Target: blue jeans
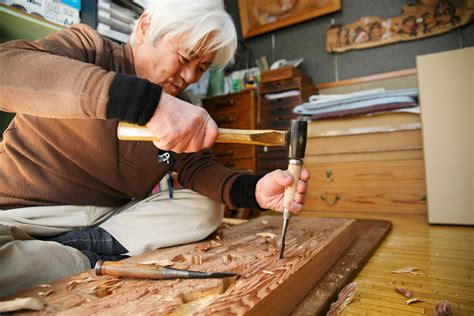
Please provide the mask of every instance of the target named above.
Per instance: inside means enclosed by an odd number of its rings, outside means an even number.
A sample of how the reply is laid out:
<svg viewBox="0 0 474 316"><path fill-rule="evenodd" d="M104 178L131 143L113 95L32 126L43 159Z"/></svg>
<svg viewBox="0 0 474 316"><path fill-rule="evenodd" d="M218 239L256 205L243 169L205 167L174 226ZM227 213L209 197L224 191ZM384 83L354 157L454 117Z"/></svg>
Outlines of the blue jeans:
<svg viewBox="0 0 474 316"><path fill-rule="evenodd" d="M93 227L91 228L78 229L53 237L44 238L42 240L53 241L75 248L79 250L88 257L92 268L95 266L96 262L100 259L111 261L117 261L130 257L124 254L129 251L119 243L115 238L102 228L98 227Z"/></svg>

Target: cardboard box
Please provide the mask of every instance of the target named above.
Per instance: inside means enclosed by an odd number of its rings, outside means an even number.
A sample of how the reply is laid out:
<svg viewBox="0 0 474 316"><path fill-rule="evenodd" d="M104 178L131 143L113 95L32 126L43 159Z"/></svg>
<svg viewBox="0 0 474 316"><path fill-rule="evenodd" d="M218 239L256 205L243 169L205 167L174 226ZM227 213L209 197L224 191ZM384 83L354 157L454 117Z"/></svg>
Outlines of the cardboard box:
<svg viewBox="0 0 474 316"><path fill-rule="evenodd" d="M77 23L80 23L80 10L75 7L65 4L65 0L45 0L45 18L51 22L65 26L70 26ZM80 0L79 2L79 8L80 6ZM66 2L71 2L70 0Z"/></svg>

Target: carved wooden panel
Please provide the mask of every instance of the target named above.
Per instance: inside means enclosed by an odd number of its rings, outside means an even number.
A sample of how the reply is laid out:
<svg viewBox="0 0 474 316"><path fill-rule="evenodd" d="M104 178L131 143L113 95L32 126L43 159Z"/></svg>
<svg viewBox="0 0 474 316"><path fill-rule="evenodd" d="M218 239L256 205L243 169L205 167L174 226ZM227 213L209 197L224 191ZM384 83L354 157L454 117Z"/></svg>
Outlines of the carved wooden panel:
<svg viewBox="0 0 474 316"><path fill-rule="evenodd" d="M354 220L346 219L314 218L292 218L287 235L287 246L284 259L278 261L278 252L277 241L281 232L282 216L269 216L259 218L242 225L226 227L218 230L211 241L158 250L139 257L131 258L124 262L159 263L161 259L173 262L173 268L207 271L233 271L241 274L238 278L191 280L173 280L161 281L122 279L109 276L96 276L91 272L58 281L48 287L36 287L19 294L18 297L36 297L47 303L42 313L60 313L64 315L91 315L182 314L204 315L213 314L259 315L270 314L289 314L347 249L355 238L355 230Z"/></svg>

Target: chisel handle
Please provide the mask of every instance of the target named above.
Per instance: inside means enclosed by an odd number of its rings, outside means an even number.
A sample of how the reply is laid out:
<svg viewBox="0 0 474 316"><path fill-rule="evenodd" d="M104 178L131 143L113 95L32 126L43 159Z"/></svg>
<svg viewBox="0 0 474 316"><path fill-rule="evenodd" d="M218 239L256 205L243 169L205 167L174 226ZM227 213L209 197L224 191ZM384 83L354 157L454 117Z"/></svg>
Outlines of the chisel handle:
<svg viewBox="0 0 474 316"><path fill-rule="evenodd" d="M168 274L166 269L162 267L157 267L148 265L133 263L135 264L125 264L117 262L98 260L96 264L95 269L96 275L108 275L113 276L133 278L142 279L175 279L176 276Z"/></svg>
<svg viewBox="0 0 474 316"><path fill-rule="evenodd" d="M219 143L231 143L250 144L266 146L284 146L288 145L288 131L268 130L255 130L233 129L229 129L219 128L219 133L216 142ZM154 134L151 130L146 127L128 123L121 122L118 124L117 133L118 139L122 140L145 141L159 141L159 137Z"/></svg>
<svg viewBox="0 0 474 316"><path fill-rule="evenodd" d="M290 159L289 161L288 170L294 179L293 183L285 188L283 204L284 208L284 215L285 220L290 218L290 213L288 209L289 203L294 200L295 195L297 186L300 176L301 171L303 166L303 160L299 159Z"/></svg>

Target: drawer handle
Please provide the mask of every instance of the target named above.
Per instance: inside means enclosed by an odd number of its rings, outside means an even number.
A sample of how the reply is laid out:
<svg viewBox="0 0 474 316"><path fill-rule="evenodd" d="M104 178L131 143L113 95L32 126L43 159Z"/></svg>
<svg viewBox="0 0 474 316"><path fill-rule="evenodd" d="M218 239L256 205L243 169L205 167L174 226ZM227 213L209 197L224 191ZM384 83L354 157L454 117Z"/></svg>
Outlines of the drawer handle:
<svg viewBox="0 0 474 316"><path fill-rule="evenodd" d="M321 200L322 200L326 202L326 204L331 205L336 205L336 204L341 198L341 196L337 194L336 193L335 197L333 201L330 201L326 195L327 194L323 194L320 196Z"/></svg>
<svg viewBox="0 0 474 316"><path fill-rule="evenodd" d="M234 105L235 102L232 98L231 100L227 100L229 101L225 103L217 103L215 106L216 108L230 106Z"/></svg>
<svg viewBox="0 0 474 316"><path fill-rule="evenodd" d="M332 182L334 179L334 175L332 169L326 169L325 172L325 180L328 182Z"/></svg>
<svg viewBox="0 0 474 316"><path fill-rule="evenodd" d="M232 156L234 155L234 151L232 150L227 150L220 152L217 154L216 153L216 157L223 157Z"/></svg>

